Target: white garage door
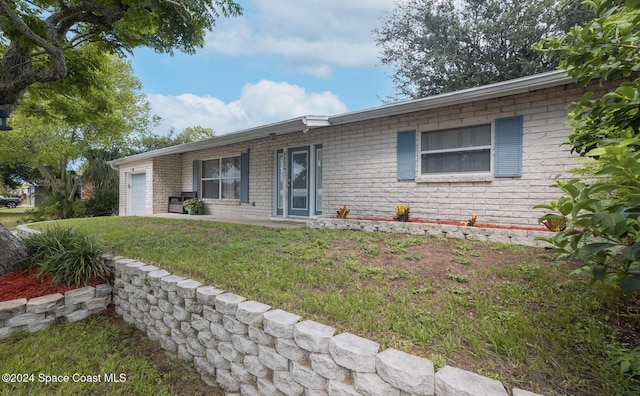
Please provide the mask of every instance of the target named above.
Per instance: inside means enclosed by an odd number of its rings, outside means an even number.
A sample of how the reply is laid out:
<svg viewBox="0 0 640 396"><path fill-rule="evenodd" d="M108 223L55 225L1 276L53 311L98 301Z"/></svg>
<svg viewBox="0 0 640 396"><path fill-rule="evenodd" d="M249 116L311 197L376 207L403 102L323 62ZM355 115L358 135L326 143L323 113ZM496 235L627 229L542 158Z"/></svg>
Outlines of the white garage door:
<svg viewBox="0 0 640 396"><path fill-rule="evenodd" d="M145 172L140 174L133 174L131 177L131 215L145 215L146 213L145 206L146 208L146 176Z"/></svg>

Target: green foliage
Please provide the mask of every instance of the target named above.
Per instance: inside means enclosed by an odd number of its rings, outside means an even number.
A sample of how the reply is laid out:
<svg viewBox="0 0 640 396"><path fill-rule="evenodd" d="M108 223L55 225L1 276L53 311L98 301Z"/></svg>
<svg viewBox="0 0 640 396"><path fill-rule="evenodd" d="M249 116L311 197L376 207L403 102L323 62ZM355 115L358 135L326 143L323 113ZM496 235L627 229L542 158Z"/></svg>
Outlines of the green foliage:
<svg viewBox="0 0 640 396"><path fill-rule="evenodd" d="M558 63L536 53L530 46L539 40L567 32L572 25L586 23L593 15L588 8L581 5L580 1L548 0L519 1L513 0L435 0L404 0L397 2L396 9L382 18L382 26L374 31L376 41L381 50L381 61L394 69L393 79L399 99L413 99L511 79L554 69Z"/></svg>
<svg viewBox="0 0 640 396"><path fill-rule="evenodd" d="M394 219L398 221L404 222L408 222L409 221L410 211L410 207L406 205L397 205L395 208L395 214Z"/></svg>
<svg viewBox="0 0 640 396"><path fill-rule="evenodd" d="M117 189L99 189L94 192L92 197L85 202L86 212L87 216L111 216L118 213L119 197L119 193Z"/></svg>
<svg viewBox="0 0 640 396"><path fill-rule="evenodd" d="M575 179L567 181L558 181L555 186L566 194L558 200L537 207L548 209L553 212L542 217L541 221L552 220L567 223L570 227L545 240L556 246L556 251L565 256L576 258L587 264L578 272L591 271L594 280L603 281L611 285L618 285L625 294L630 295L640 287L640 153L629 147L640 144L640 139L630 139L613 146L604 146L591 150L588 155L598 157L598 161L605 166L595 175L595 182L586 182Z"/></svg>
<svg viewBox="0 0 640 396"><path fill-rule="evenodd" d="M350 211L350 210L347 205L342 205L337 211L337 218L344 219L346 219Z"/></svg>
<svg viewBox="0 0 640 396"><path fill-rule="evenodd" d="M540 207L550 210L540 221L566 223L568 227L547 240L554 245L557 252L567 257L577 258L585 264L578 272L591 272L592 281L601 281L618 288L629 297L640 289L640 157L640 80L637 76L640 64L640 1L628 0L624 6L613 0L597 0L586 2L595 10L596 18L583 27L575 27L565 36L540 42L536 48L542 52L560 58L560 66L584 86L596 78L609 89L601 98L593 98L593 92L587 92L578 103L572 103L569 123L575 131L568 139L573 151L595 160L591 176L583 180L558 181L555 186L564 192L565 196Z"/></svg>
<svg viewBox="0 0 640 396"><path fill-rule="evenodd" d="M192 198L183 202L183 208L188 211L193 211L197 214L201 214L204 213L204 203L202 199L198 198Z"/></svg>
<svg viewBox="0 0 640 396"><path fill-rule="evenodd" d="M102 257L103 250L91 236L83 234L72 228L52 227L41 233L31 235L23 240L28 251L27 266L31 268L38 268L39 274L52 273L54 284L86 284L89 279L94 276L103 277L110 270Z"/></svg>

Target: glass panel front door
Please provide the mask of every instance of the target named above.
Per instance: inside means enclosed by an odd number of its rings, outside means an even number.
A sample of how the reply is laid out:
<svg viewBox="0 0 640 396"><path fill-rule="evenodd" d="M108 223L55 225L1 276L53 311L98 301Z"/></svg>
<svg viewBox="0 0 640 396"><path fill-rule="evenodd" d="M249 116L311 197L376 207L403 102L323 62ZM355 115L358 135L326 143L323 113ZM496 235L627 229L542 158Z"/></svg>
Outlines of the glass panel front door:
<svg viewBox="0 0 640 396"><path fill-rule="evenodd" d="M294 148L289 150L289 209L289 214L301 216L309 216L309 163L310 151L308 146L306 147Z"/></svg>

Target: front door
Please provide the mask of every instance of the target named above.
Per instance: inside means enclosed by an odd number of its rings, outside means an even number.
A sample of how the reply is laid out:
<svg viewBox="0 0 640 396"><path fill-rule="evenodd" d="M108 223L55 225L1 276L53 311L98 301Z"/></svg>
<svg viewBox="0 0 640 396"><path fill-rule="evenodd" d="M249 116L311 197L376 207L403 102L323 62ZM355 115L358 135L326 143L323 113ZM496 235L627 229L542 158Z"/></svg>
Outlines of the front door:
<svg viewBox="0 0 640 396"><path fill-rule="evenodd" d="M288 149L288 163L289 167L288 178L288 214L296 216L309 216L310 210L310 146L299 147Z"/></svg>
<svg viewBox="0 0 640 396"><path fill-rule="evenodd" d="M130 215L146 215L146 173L140 173L131 175L131 210Z"/></svg>

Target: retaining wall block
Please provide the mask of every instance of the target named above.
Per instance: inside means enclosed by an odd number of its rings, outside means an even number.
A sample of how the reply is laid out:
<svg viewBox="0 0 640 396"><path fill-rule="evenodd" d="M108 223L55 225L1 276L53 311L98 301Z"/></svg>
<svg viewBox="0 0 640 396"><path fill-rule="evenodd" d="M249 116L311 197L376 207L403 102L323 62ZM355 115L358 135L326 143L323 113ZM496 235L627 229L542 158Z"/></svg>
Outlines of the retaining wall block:
<svg viewBox="0 0 640 396"><path fill-rule="evenodd" d="M280 338L293 338L294 332L294 326L301 318L300 316L280 309L277 309L263 313L263 321L264 331L268 334Z"/></svg>
<svg viewBox="0 0 640 396"><path fill-rule="evenodd" d="M309 356L310 363L314 371L326 378L332 380L342 381L349 376L349 371L343 367L339 366L333 359L329 354L319 354L311 353Z"/></svg>
<svg viewBox="0 0 640 396"><path fill-rule="evenodd" d="M271 306L254 301L244 301L238 305L236 313L236 319L250 326L258 327L262 327L263 319L263 314L271 309Z"/></svg>
<svg viewBox="0 0 640 396"><path fill-rule="evenodd" d="M208 320L212 323L222 323L222 319L223 315L217 311L216 312L215 307L206 305L204 305L202 314L204 318Z"/></svg>
<svg viewBox="0 0 640 396"><path fill-rule="evenodd" d="M197 336L197 340L201 343L200 344L206 348L213 347L217 347L218 343L218 341L214 339L213 334L208 330L204 330L206 331L199 331Z"/></svg>
<svg viewBox="0 0 640 396"><path fill-rule="evenodd" d="M233 346L236 350L244 355L257 355L258 351L258 345L243 335L231 335L231 341Z"/></svg>
<svg viewBox="0 0 640 396"><path fill-rule="evenodd" d="M217 311L224 315L235 316L237 309L238 305L242 302L246 300L246 298L232 293L224 293L216 296L215 303L215 307Z"/></svg>
<svg viewBox="0 0 640 396"><path fill-rule="evenodd" d="M333 337L330 341L329 351L336 363L355 372L370 372L372 373L376 371L376 357L380 345L373 341L348 333L343 333Z"/></svg>
<svg viewBox="0 0 640 396"><path fill-rule="evenodd" d="M204 305L214 306L215 302L216 296L224 293L224 291L216 288L212 286L201 286L196 289L196 300Z"/></svg>
<svg viewBox="0 0 640 396"><path fill-rule="evenodd" d="M241 383L247 383L252 384L256 382L256 377L246 370L243 363L235 362L231 362L231 375Z"/></svg>
<svg viewBox="0 0 640 396"><path fill-rule="evenodd" d="M46 319L46 315L43 311L42 313L24 313L4 320L4 325L8 327L15 327L29 325L34 324L38 322Z"/></svg>
<svg viewBox="0 0 640 396"><path fill-rule="evenodd" d="M316 353L328 353L329 349L329 343L335 332L335 328L309 320L298 323L294 327L294 339L298 346L308 351Z"/></svg>
<svg viewBox="0 0 640 396"><path fill-rule="evenodd" d="M63 316L66 320L66 321L71 323L86 319L88 317L91 315L91 311L84 309L80 309Z"/></svg>
<svg viewBox="0 0 640 396"><path fill-rule="evenodd" d="M161 269L157 269L159 270L149 272L146 277L146 281L151 285L155 287L156 289L161 287L161 279L164 277L172 275L167 271Z"/></svg>
<svg viewBox="0 0 640 396"><path fill-rule="evenodd" d="M199 282L191 279L186 279L181 281L176 284L177 288L176 292L180 297L185 298L196 299L196 289L203 285Z"/></svg>
<svg viewBox="0 0 640 396"><path fill-rule="evenodd" d="M237 351L233 346L232 342L220 342L218 345L218 349L221 355L226 359L231 362L242 362L244 359L244 355Z"/></svg>
<svg viewBox="0 0 640 396"><path fill-rule="evenodd" d="M292 361L298 361L307 360L309 352L301 348L297 345L293 339L285 339L277 338L275 345L276 350L279 354Z"/></svg>
<svg viewBox="0 0 640 396"><path fill-rule="evenodd" d="M260 363L258 356L254 355L245 355L243 363L247 371L253 375L258 378L262 378L266 377L269 373L269 369Z"/></svg>
<svg viewBox="0 0 640 396"><path fill-rule="evenodd" d="M435 374L433 362L395 349L390 348L376 355L376 370L378 375L384 380L395 387L405 392L416 395L425 396L430 396L434 395L434 378Z"/></svg>
<svg viewBox="0 0 640 396"><path fill-rule="evenodd" d="M240 385L239 381L234 378L233 377L230 369L218 369L216 373L216 379L218 383L225 391L230 392L236 392L240 391Z"/></svg>
<svg viewBox="0 0 640 396"><path fill-rule="evenodd" d="M197 314L192 314L191 317L191 326L196 330L200 332L200 331L209 330L211 322L203 317Z"/></svg>
<svg viewBox="0 0 640 396"><path fill-rule="evenodd" d="M26 304L26 313L41 313L51 311L64 304L64 296L59 293L52 294L43 296L30 299Z"/></svg>
<svg viewBox="0 0 640 396"><path fill-rule="evenodd" d="M439 396L507 396L507 392L501 382L467 371L446 365L435 373L435 394Z"/></svg>
<svg viewBox="0 0 640 396"><path fill-rule="evenodd" d="M26 312L26 305L28 301L25 297L20 299L16 299L7 301L0 302L0 321L14 316Z"/></svg>
<svg viewBox="0 0 640 396"><path fill-rule="evenodd" d="M160 280L160 284L162 289L168 292L175 292L177 289L177 283L185 279L186 278L175 275L170 275L168 276L162 277Z"/></svg>
<svg viewBox="0 0 640 396"><path fill-rule="evenodd" d="M249 326L248 331L248 336L250 340L255 342L259 345L268 346L274 345L275 341L275 337L272 336L266 333L262 330L252 326Z"/></svg>
<svg viewBox="0 0 640 396"><path fill-rule="evenodd" d="M257 387L261 395L266 396L283 396L284 394L276 388L272 381L267 378L259 378L257 381Z"/></svg>
<svg viewBox="0 0 640 396"><path fill-rule="evenodd" d="M194 365L199 374L206 374L210 376L215 376L215 372L216 370L214 366L204 357L196 356L198 357L194 357Z"/></svg>
<svg viewBox="0 0 640 396"><path fill-rule="evenodd" d="M241 335L246 334L248 330L248 326L245 324L228 315L223 315L223 327L232 334L236 334Z"/></svg>
<svg viewBox="0 0 640 396"><path fill-rule="evenodd" d="M217 368L215 369L224 370L230 370L231 366L231 362L226 359L221 355L216 346L215 348L207 348L206 355L207 360Z"/></svg>
<svg viewBox="0 0 640 396"><path fill-rule="evenodd" d="M313 371L311 367L301 364L297 362L292 362L291 367L291 378L299 384L306 388L313 390L324 390L326 386L327 381L328 380Z"/></svg>
<svg viewBox="0 0 640 396"><path fill-rule="evenodd" d="M273 376L273 383L276 388L288 396L297 396L302 395L304 391L303 387L294 381L289 371L274 371Z"/></svg>
<svg viewBox="0 0 640 396"><path fill-rule="evenodd" d="M143 265L145 266L138 267L134 269L134 274L138 276L141 280L146 280L149 274L155 271L159 271L159 268L152 265Z"/></svg>
<svg viewBox="0 0 640 396"><path fill-rule="evenodd" d="M329 396L364 396L356 390L352 385L344 383L339 381L330 380L327 386L327 392Z"/></svg>
<svg viewBox="0 0 640 396"><path fill-rule="evenodd" d="M99 284L95 286L95 296L98 297L107 297L111 298L113 293L113 286L110 285L106 283L102 284Z"/></svg>
<svg viewBox="0 0 640 396"><path fill-rule="evenodd" d="M262 396L262 395L256 386L247 384L241 384L240 389L240 394L244 396Z"/></svg>
<svg viewBox="0 0 640 396"><path fill-rule="evenodd" d="M211 332L215 338L219 341L225 341L223 342L231 341L231 333L230 333L226 330L222 324L218 323L211 323L210 328Z"/></svg>
<svg viewBox="0 0 640 396"><path fill-rule="evenodd" d="M65 305L79 304L88 300L95 297L95 287L88 286L81 288L67 291L64 295Z"/></svg>
<svg viewBox="0 0 640 396"><path fill-rule="evenodd" d="M258 357L261 364L272 370L276 370L281 371L288 370L288 360L284 357L278 354L274 348L266 346L260 345L258 347Z"/></svg>
<svg viewBox="0 0 640 396"><path fill-rule="evenodd" d="M400 391L380 378L377 374L371 373L364 373L356 372L354 375L355 390L369 396L400 396Z"/></svg>
<svg viewBox="0 0 640 396"><path fill-rule="evenodd" d="M195 357L206 357L206 348L202 346L198 340L194 338L189 337L187 340L186 344L187 350L189 353Z"/></svg>

